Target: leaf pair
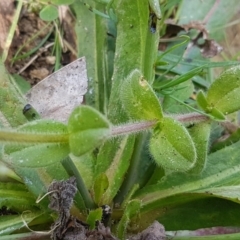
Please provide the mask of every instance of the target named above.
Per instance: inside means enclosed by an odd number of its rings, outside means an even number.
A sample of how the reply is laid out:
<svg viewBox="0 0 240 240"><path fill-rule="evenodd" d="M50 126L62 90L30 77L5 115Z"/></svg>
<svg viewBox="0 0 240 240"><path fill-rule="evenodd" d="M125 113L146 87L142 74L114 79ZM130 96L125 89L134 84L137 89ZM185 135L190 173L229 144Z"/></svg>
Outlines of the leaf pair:
<svg viewBox="0 0 240 240"><path fill-rule="evenodd" d="M198 105L207 113L217 120L224 120L226 115L234 112L240 109L240 67L238 66L229 69L221 74L219 78L214 81L209 88L206 96L202 91L199 91L197 98Z"/></svg>
<svg viewBox="0 0 240 240"><path fill-rule="evenodd" d="M170 117L163 115L160 103L148 82L146 81L138 70L134 70L127 78L122 87L121 98L124 107L130 117L134 120L157 120L157 123L150 141L150 151L158 165L161 165L164 169L168 169L178 171L186 171L193 167L196 161L196 150L190 135L184 126L179 122Z"/></svg>
<svg viewBox="0 0 240 240"><path fill-rule="evenodd" d="M195 126L188 131L182 124L170 117L163 115L159 101L153 91L151 87L138 70L134 70L127 78L122 88L122 92L121 96L122 102L129 116L134 120L157 120L158 122L155 127L153 134L150 140L150 151L157 163L165 169L177 171L186 171L190 170L190 173L199 174L205 166L207 155L208 140L210 132L210 121L195 124ZM206 97L202 91L198 92L197 101L200 107L209 115L218 120L224 120L226 115L240 109L240 67L234 67L224 72L210 87Z"/></svg>
<svg viewBox="0 0 240 240"><path fill-rule="evenodd" d="M50 120L39 120L25 124L18 129L17 132L7 132L1 131L0 136L1 140L7 141L11 141L11 143L6 144L4 148L4 153L5 161L11 164L24 167L41 167L56 163L67 157L70 152L77 156L82 155L100 145L102 141L110 135L110 124L102 115L95 110L87 106L80 106L73 111L69 119L68 126L61 123Z"/></svg>

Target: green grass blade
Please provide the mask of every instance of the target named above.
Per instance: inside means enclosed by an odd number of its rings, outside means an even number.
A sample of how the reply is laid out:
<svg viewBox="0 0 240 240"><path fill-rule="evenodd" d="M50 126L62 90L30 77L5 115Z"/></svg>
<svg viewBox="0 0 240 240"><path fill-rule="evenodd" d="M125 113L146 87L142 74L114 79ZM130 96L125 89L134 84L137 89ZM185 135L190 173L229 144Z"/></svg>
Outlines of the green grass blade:
<svg viewBox="0 0 240 240"><path fill-rule="evenodd" d="M69 156L62 161L62 165L69 175L70 176L74 176L76 177L77 187L82 199L80 199L80 203L78 200L77 204L80 204L80 209L83 210L87 208L89 209L93 209L95 206L95 205L91 196L84 182L75 165Z"/></svg>
<svg viewBox="0 0 240 240"><path fill-rule="evenodd" d="M108 75L108 67L110 67L106 61L108 54L109 48L108 50L109 45L107 45L108 20L90 11L84 4L79 1L75 1L75 2L72 6L77 18L76 22L82 24L76 24L75 28L77 36L78 56L86 56L87 68L87 72L89 81L88 84L90 91L85 95L87 104L93 106L101 112L106 113L107 109L107 105L109 94L109 89L111 80L111 76ZM92 0L88 2L92 9L95 9L99 12L104 12L105 8L105 4L102 4ZM113 56L112 54L110 61L113 62Z"/></svg>

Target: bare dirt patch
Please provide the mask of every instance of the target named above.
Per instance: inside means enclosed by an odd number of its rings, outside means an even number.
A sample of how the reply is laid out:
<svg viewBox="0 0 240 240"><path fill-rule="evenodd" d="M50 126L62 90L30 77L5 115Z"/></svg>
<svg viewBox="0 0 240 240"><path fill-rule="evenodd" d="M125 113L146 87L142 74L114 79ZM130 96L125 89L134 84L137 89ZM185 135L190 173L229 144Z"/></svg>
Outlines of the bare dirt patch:
<svg viewBox="0 0 240 240"><path fill-rule="evenodd" d="M69 50L69 45L72 50L76 49L76 38L74 32L74 18L68 11L64 10L64 14L60 20L56 21L56 24L42 21L37 12L30 11L25 5L21 12L13 39L10 46L5 64L9 72L13 74L18 74L28 81L31 85L35 85L39 81L51 74L56 69L57 61L59 68L71 62L76 59L76 54L72 51ZM3 0L0 4L0 32L4 34L1 35L0 49L6 48L5 42L11 26L11 22L14 16L16 9L13 1ZM58 51L59 59L56 59L56 51Z"/></svg>

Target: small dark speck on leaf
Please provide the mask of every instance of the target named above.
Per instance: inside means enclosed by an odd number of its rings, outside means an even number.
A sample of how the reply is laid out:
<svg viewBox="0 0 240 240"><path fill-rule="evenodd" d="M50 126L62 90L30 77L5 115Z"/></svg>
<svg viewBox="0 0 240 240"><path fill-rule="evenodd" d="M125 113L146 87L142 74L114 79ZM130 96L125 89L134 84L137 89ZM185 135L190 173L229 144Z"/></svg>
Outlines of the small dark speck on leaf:
<svg viewBox="0 0 240 240"><path fill-rule="evenodd" d="M185 58L185 62L186 62L190 63L194 60L190 58Z"/></svg>

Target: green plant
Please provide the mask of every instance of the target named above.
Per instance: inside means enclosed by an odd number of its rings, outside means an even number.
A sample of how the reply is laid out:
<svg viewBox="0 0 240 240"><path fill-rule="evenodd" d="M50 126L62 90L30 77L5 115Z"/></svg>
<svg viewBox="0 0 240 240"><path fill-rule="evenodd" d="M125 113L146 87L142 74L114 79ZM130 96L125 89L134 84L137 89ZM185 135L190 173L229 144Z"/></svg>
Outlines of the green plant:
<svg viewBox="0 0 240 240"><path fill-rule="evenodd" d="M31 0L27 2L29 10L37 11L40 10L39 14L40 18L46 21L52 21L57 19L58 17L58 7L62 5L70 5L75 1L73 0L53 0L49 1L45 0L41 0L33 1Z"/></svg>
<svg viewBox="0 0 240 240"><path fill-rule="evenodd" d="M79 43L79 55L83 55L87 58L91 92L86 94L86 104L73 109L67 124L41 119L29 122L21 112L26 102L1 65L0 95L1 125L0 137L2 152L2 161L16 173L15 177L20 183L1 183L0 188L1 193L0 201L1 205L19 213L20 215L4 216L0 228L5 236L27 224L30 228L44 229L46 223L51 223L57 216L49 216L48 200L45 198L37 204L33 200L47 193L57 191L51 184L54 179L62 180L74 175L78 190L71 213L79 219L86 222L93 228L96 221L102 220L102 205L112 206L113 231L120 239L125 239L128 232L143 230L157 218L169 230L194 229L218 226L239 226L238 220L240 215L239 200L239 135L234 143L208 155L210 136L214 137L214 123L227 123L227 115L240 110L240 91L239 66L227 70L213 82L207 81L206 73L211 67L237 64L233 62L214 63L198 60L192 62L191 69L184 69L181 64L185 60L173 53L190 41L188 36L181 37L179 42L163 53L158 51L160 19L159 1L138 0L134 1L120 0L117 1L90 1L89 5L103 12L106 7L109 18L103 18L90 12L84 5L78 2L72 5L77 19L82 25L76 27ZM191 103L189 99L194 87L199 89L195 101ZM15 232L11 237L24 237L32 234L23 230L24 234ZM236 239L240 234L230 234L229 239ZM197 205L199 209L195 217L192 209ZM6 121L13 129L6 129ZM82 45L85 38L92 40ZM7 172L6 176L12 177L13 172ZM217 219L211 220L211 215L215 215ZM6 223L6 216L12 222ZM220 235L211 239L221 239ZM7 200L5 196L14 196ZM32 213L23 213L28 209ZM194 85L189 79L194 79ZM179 236L171 239L181 239ZM58 209L61 217L62 212Z"/></svg>

